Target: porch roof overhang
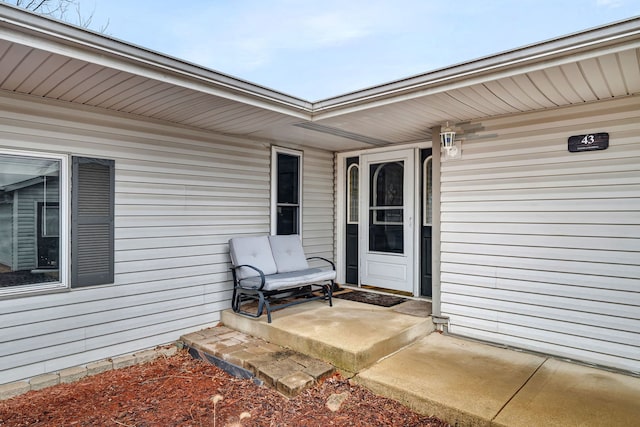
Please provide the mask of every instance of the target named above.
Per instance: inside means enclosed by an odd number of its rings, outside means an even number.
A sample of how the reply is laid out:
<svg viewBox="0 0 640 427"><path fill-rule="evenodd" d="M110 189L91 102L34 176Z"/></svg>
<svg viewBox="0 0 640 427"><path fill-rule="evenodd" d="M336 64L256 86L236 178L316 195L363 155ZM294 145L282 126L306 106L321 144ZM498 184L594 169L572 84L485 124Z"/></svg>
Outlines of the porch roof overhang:
<svg viewBox="0 0 640 427"><path fill-rule="evenodd" d="M355 92L313 103L68 24L2 4L0 10L0 90L117 112L209 131L339 151L431 140L430 128L448 121L457 124L493 117L548 109L640 94L640 21L638 17Z"/></svg>

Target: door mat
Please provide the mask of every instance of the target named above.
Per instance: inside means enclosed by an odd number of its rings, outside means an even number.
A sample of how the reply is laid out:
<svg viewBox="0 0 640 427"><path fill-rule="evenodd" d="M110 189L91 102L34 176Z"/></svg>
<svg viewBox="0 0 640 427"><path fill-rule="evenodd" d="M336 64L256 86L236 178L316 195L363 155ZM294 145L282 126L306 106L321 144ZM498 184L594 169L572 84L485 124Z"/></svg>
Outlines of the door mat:
<svg viewBox="0 0 640 427"><path fill-rule="evenodd" d="M408 301L408 299L396 296L359 291L351 291L333 295L334 298L344 299L364 303L385 307L391 307L406 301Z"/></svg>

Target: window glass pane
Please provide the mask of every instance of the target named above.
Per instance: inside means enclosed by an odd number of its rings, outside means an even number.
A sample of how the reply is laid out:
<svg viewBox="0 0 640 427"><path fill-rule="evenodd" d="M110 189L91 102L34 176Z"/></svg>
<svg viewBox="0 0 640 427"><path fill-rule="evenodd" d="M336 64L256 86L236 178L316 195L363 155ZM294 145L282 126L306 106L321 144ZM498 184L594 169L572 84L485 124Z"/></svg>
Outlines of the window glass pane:
<svg viewBox="0 0 640 427"><path fill-rule="evenodd" d="M403 206L404 162L400 161L370 165L369 175L371 184L369 220L369 250L372 251L401 254L404 250L403 216L404 212Z"/></svg>
<svg viewBox="0 0 640 427"><path fill-rule="evenodd" d="M356 164L349 167L348 180L348 223L354 224L358 223L359 209L359 168Z"/></svg>
<svg viewBox="0 0 640 427"><path fill-rule="evenodd" d="M59 281L60 241L59 235L60 225L59 207L60 199L59 183L61 162L57 160L0 154L0 287L7 287Z"/></svg>
<svg viewBox="0 0 640 427"><path fill-rule="evenodd" d="M369 230L369 250L379 252L403 254L404 248L404 243L403 239L404 235L402 225L390 225L387 223L380 225L371 223Z"/></svg>
<svg viewBox="0 0 640 427"><path fill-rule="evenodd" d="M277 154L277 178L277 204L299 204L299 157L297 156L280 153Z"/></svg>
<svg viewBox="0 0 640 427"><path fill-rule="evenodd" d="M279 206L277 209L277 226L276 235L283 235L298 234L298 207L294 206Z"/></svg>
<svg viewBox="0 0 640 427"><path fill-rule="evenodd" d="M391 162L393 163L375 164L371 165L372 187L372 206L403 206L403 189L404 167L403 162Z"/></svg>
<svg viewBox="0 0 640 427"><path fill-rule="evenodd" d="M424 175L423 182L424 180L423 211L424 225L430 225L432 222L432 214L433 216L432 207L433 188L432 173L432 158L428 157L425 161L424 166Z"/></svg>

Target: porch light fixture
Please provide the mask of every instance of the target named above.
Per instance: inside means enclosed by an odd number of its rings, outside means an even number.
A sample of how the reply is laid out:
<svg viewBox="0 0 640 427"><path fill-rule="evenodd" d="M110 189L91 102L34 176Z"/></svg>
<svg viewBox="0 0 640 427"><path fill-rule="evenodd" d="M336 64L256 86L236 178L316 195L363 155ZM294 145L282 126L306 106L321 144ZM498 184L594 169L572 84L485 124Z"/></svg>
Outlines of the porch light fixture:
<svg viewBox="0 0 640 427"><path fill-rule="evenodd" d="M459 150L456 144L455 139L456 132L449 127L449 122L447 122L445 127L440 134L441 145L446 154L446 158L458 158Z"/></svg>

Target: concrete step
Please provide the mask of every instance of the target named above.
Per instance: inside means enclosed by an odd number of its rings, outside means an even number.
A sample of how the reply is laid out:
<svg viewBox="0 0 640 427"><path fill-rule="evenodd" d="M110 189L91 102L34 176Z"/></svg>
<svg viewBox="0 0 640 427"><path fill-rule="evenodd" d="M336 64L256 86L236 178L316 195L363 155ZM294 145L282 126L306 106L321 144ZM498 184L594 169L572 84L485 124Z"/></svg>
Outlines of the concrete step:
<svg viewBox="0 0 640 427"><path fill-rule="evenodd" d="M421 304L421 301L410 301L399 306L387 308L340 299L333 299L333 307L329 307L325 301L315 301L290 307L273 313L272 324L267 323L266 316L254 319L239 315L229 309L222 313L222 323L230 328L264 340L328 362L340 369L349 373L357 373L415 341L431 333L435 328L431 318L427 314L426 301L422 316L405 314L412 311L400 306Z"/></svg>

